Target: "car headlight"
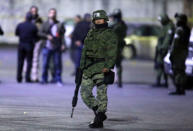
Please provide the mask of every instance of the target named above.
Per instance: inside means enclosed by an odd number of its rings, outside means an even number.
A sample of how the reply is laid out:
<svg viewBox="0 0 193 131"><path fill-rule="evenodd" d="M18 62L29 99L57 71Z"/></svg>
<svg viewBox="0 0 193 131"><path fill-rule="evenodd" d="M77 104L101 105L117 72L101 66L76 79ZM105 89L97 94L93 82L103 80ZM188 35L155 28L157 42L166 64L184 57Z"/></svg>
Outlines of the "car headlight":
<svg viewBox="0 0 193 131"><path fill-rule="evenodd" d="M128 45L132 43L132 40L129 38L127 38L124 39L126 43L126 45Z"/></svg>

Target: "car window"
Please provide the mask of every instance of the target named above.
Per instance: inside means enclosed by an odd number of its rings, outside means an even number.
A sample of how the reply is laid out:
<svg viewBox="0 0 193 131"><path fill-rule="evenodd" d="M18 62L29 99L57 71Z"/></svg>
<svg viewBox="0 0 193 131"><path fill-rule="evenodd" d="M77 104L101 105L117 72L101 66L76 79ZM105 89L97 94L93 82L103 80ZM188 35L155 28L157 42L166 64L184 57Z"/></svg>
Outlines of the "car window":
<svg viewBox="0 0 193 131"><path fill-rule="evenodd" d="M136 26L132 24L128 24L127 27L127 35L129 35L133 34L134 30L135 32Z"/></svg>
<svg viewBox="0 0 193 131"><path fill-rule="evenodd" d="M159 30L160 30L158 26L151 26L147 25L149 26L141 26L135 29L134 34L140 36L158 36L159 32Z"/></svg>
<svg viewBox="0 0 193 131"><path fill-rule="evenodd" d="M160 27L158 26L152 26L151 29L151 35L154 36L158 36L160 32Z"/></svg>

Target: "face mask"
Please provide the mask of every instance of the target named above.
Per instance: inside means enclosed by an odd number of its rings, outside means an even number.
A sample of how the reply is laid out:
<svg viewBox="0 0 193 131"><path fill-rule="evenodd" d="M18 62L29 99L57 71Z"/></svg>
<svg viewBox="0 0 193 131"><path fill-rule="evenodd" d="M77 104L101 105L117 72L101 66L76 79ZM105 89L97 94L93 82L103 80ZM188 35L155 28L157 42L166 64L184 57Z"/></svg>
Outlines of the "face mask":
<svg viewBox="0 0 193 131"><path fill-rule="evenodd" d="M95 24L96 29L99 29L108 27L108 23L103 23L105 24Z"/></svg>
<svg viewBox="0 0 193 131"><path fill-rule="evenodd" d="M113 21L109 21L108 24L109 27L111 27L116 23Z"/></svg>

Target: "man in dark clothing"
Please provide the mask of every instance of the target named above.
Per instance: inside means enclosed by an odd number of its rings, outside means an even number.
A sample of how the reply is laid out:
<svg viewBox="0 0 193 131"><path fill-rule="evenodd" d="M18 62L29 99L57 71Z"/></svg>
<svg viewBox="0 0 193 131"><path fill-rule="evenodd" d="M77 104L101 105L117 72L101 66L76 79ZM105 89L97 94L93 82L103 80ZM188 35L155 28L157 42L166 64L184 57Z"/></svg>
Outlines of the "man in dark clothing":
<svg viewBox="0 0 193 131"><path fill-rule="evenodd" d="M77 55L77 47L76 49L75 44L73 38L73 32L75 31L73 31L70 36L71 40L70 52L70 56L72 63L73 61L74 67L76 67ZM80 15L76 15L74 18L75 26L76 28L76 25L82 21L82 19ZM76 71L75 69L74 72L73 71L72 75L75 75L75 71Z"/></svg>
<svg viewBox="0 0 193 131"><path fill-rule="evenodd" d="M176 20L177 20L175 33L174 38L172 45L171 53L170 58L172 66L173 74L173 80L176 87L176 91L169 93L171 95L185 95L185 88L186 80L185 67L186 69L185 63L188 53L188 49L190 34L190 29L188 26L187 19L188 19L186 15L184 14L176 14L175 16Z"/></svg>
<svg viewBox="0 0 193 131"><path fill-rule="evenodd" d="M57 19L56 17L57 15L56 9L53 8L49 10L48 22L47 20L45 23L44 22L38 34L43 40L44 47L43 50L43 67L42 80L41 84L46 84L48 81L48 71L51 58L52 60L53 58L54 68L54 80L57 84L59 86L63 86L62 79L61 80L62 68L62 51L64 48L65 47L64 38L65 29L63 23L60 23Z"/></svg>
<svg viewBox="0 0 193 131"><path fill-rule="evenodd" d="M0 35L3 35L4 33L4 32L1 27L0 25Z"/></svg>
<svg viewBox="0 0 193 131"><path fill-rule="evenodd" d="M75 69L77 69L80 65L81 54L84 42L84 40L91 26L91 18L90 14L85 14L84 17L84 19L76 25L72 35L72 39L71 50L73 50L74 61L75 65Z"/></svg>
<svg viewBox="0 0 193 131"><path fill-rule="evenodd" d="M118 79L118 87L122 87L122 61L123 59L122 52L125 45L125 43L124 39L126 36L127 30L127 26L123 20L122 17L122 13L120 9L115 9L113 13L113 19L114 23L112 24L112 28L116 35L117 35L118 41L117 59L116 62L117 71Z"/></svg>
<svg viewBox="0 0 193 131"><path fill-rule="evenodd" d="M27 66L26 77L25 75L26 82L31 82L30 76L31 72L32 63L33 53L34 43L36 42L37 38L37 31L38 31L36 26L32 23L31 22L32 18L32 14L31 13L27 13L26 17L26 21L19 24L16 28L15 34L19 37L18 57L17 77L17 80L19 83L22 82L22 74L23 66L25 58L27 59Z"/></svg>

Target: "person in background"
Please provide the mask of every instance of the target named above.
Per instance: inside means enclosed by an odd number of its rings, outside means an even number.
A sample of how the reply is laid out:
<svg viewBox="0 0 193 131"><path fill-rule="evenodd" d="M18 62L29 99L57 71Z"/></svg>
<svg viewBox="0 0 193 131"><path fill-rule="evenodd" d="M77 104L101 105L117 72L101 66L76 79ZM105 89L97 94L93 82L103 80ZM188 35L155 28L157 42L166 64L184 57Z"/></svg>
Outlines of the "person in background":
<svg viewBox="0 0 193 131"><path fill-rule="evenodd" d="M74 30L72 34L72 44L71 48L73 48L74 52L73 56L74 56L75 67L75 71L76 73L76 69L79 68L80 64L81 54L84 43L84 40L87 34L90 29L91 25L91 18L90 14L86 13L84 16L83 20L77 23Z"/></svg>
<svg viewBox="0 0 193 131"><path fill-rule="evenodd" d="M188 53L189 40L190 36L190 29L188 26L188 19L186 15L184 14L178 14L178 13L175 15L176 21L177 19L175 32L174 39L172 45L171 53L170 57L173 73L173 80L174 84L176 87L176 91L168 93L170 94L168 95L185 95L185 88L187 77L185 73L185 67L186 69L185 63Z"/></svg>
<svg viewBox="0 0 193 131"><path fill-rule="evenodd" d="M163 14L159 16L158 19L162 25L162 28L159 33L158 43L156 47L155 67L155 68L157 72L157 75L155 84L153 84L153 87L168 87L168 79L167 75L164 70L164 58L167 54L170 48L172 43L175 30L175 27L173 23L169 18L167 14ZM161 79L163 75L164 80L164 84L161 84Z"/></svg>
<svg viewBox="0 0 193 131"><path fill-rule="evenodd" d="M34 50L33 53L33 60L32 67L31 78L33 82L39 82L39 64L40 52L42 48L42 42L39 37L37 41L35 44ZM32 15L32 23L34 23L38 29L39 30L43 22L42 18L39 16L38 11L38 7L33 5L32 7L31 5L30 11Z"/></svg>
<svg viewBox="0 0 193 131"><path fill-rule="evenodd" d="M116 61L117 44L117 39L116 35L113 30L108 27L108 17L105 11L103 10L98 10L93 12L93 17L92 21L94 25L94 27L90 29L85 39L84 46L81 58L80 67L80 68L83 72L82 82L81 87L81 96L83 101L87 106L87 107L95 112L95 116L94 121L89 124L90 129L91 128L101 128L103 127L103 123L107 118L106 114L107 108L108 99L107 94L107 83L104 82L105 75L104 74L110 71L113 69ZM95 85L97 89L97 96L95 97L92 92Z"/></svg>
<svg viewBox="0 0 193 131"><path fill-rule="evenodd" d="M75 25L79 23L82 19L83 18L79 15L76 15L74 19Z"/></svg>
<svg viewBox="0 0 193 131"><path fill-rule="evenodd" d="M3 35L4 33L3 29L1 28L1 24L0 27L0 35ZM1 84L1 80L0 82Z"/></svg>
<svg viewBox="0 0 193 131"><path fill-rule="evenodd" d="M113 22L111 26L111 27L117 36L118 40L118 47L117 56L116 65L118 77L118 87L122 87L122 61L123 59L122 52L125 45L125 43L124 39L126 36L127 30L127 26L123 20L122 17L122 13L120 9L115 9L113 12L112 16L113 18Z"/></svg>
<svg viewBox="0 0 193 131"><path fill-rule="evenodd" d="M0 35L3 35L4 33L3 29L2 28L0 24Z"/></svg>
<svg viewBox="0 0 193 131"><path fill-rule="evenodd" d="M27 61L27 69L25 77L26 82L31 82L31 77L30 79L32 63L33 53L34 45L37 40L37 34L38 30L36 26L31 22L32 18L32 15L29 11L26 15L26 20L23 22L17 25L15 32L15 35L19 37L18 55L18 59L17 76L17 81L18 83L22 82L22 72L25 58Z"/></svg>
<svg viewBox="0 0 193 131"><path fill-rule="evenodd" d="M43 66L42 79L41 83L44 84L48 83L48 71L51 58L52 59L54 64L54 78L58 86L63 86L62 77L61 79L62 71L62 52L65 48L64 35L65 31L64 24L59 22L57 19L57 12L55 8L53 8L49 10L48 20L42 25L38 35L43 39L44 47L42 51L43 55Z"/></svg>
<svg viewBox="0 0 193 131"><path fill-rule="evenodd" d="M74 77L76 69L77 54L77 46L75 45L75 41L73 36L73 32L75 32L74 30L70 36L71 40L70 53L70 57L74 65L75 69L72 74ZM80 15L76 15L74 19L75 25L75 29L76 27L76 25L80 22L81 22L82 19Z"/></svg>

